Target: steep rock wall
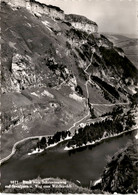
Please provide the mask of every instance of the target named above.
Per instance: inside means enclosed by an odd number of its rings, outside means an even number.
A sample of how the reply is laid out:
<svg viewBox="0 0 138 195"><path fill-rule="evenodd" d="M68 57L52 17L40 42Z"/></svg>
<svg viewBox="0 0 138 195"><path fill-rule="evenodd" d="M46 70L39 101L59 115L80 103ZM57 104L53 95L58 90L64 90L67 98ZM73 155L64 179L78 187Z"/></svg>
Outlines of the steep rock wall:
<svg viewBox="0 0 138 195"><path fill-rule="evenodd" d="M88 33L97 33L98 31L98 25L94 22L83 16L76 15L74 14L69 14L71 15L67 15L66 14L65 19L71 23L71 25L77 29L84 31Z"/></svg>
<svg viewBox="0 0 138 195"><path fill-rule="evenodd" d="M62 21L65 17L64 12L59 8L58 7L44 4L42 4L34 0L3 0L3 2L5 2L13 6L14 7L24 7L34 14L43 14L48 15L52 18L57 19L61 19Z"/></svg>
<svg viewBox="0 0 138 195"><path fill-rule="evenodd" d="M72 26L76 28L77 29L85 31L88 33L96 33L98 30L97 26L92 24L83 23L79 22L71 22Z"/></svg>

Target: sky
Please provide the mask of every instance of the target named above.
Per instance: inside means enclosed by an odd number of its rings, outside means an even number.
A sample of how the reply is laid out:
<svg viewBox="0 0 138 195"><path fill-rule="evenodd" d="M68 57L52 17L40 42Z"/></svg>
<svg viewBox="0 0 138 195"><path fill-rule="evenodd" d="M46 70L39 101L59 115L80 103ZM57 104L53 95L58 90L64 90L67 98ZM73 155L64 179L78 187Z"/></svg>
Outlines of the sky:
<svg viewBox="0 0 138 195"><path fill-rule="evenodd" d="M138 25L137 27L138 19L138 0L36 0L46 4L49 5L49 4L57 6L64 10L65 14L76 14L83 15L95 22L97 23L99 28L99 32L104 32L120 34L137 34L138 36Z"/></svg>

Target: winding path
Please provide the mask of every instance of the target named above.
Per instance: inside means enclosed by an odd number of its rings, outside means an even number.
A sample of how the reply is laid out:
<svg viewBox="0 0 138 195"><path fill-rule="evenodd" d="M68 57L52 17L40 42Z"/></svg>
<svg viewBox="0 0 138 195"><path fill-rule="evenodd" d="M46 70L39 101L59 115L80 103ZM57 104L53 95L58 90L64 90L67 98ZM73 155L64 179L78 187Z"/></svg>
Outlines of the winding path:
<svg viewBox="0 0 138 195"><path fill-rule="evenodd" d="M92 64L93 56L94 53L92 53L92 54L89 65L85 68L84 72L89 76L89 78L86 82L85 85L86 87L87 99L89 99L89 92L88 87L88 83L91 83L92 84L91 78L91 74L88 73L87 70L91 65Z"/></svg>
<svg viewBox="0 0 138 195"><path fill-rule="evenodd" d="M11 154L1 160L0 163L1 164L9 159L11 158L9 157L11 157L15 154L16 150L16 146L21 143L30 139L35 139L36 138L40 139L41 137L45 137L54 136L52 135L43 135L41 136L34 136L25 138L15 143L13 146Z"/></svg>
<svg viewBox="0 0 138 195"><path fill-rule="evenodd" d="M54 136L52 135L41 135L43 136L38 136L28 137L21 140L15 143L13 146L11 154L1 160L0 163L1 164L9 159L15 154L16 150L16 146L21 143L27 140L32 139L44 137ZM92 83L91 78L91 72L90 75L87 71L87 70L90 66L92 64L93 56L94 52L93 51L90 62L87 67L86 67L84 71L89 77L90 78L86 81L85 85L86 87L87 99L89 99L89 96L88 83ZM70 128L65 131L70 131L70 133L73 129L74 128L80 124L78 123L80 123L85 119L90 116L90 112L88 109L88 112L86 116L85 116L81 119L75 122L74 123ZM91 103L92 106L100 106L102 105L107 106L122 105L127 105L130 103L124 103L108 104L93 104ZM64 83L63 83L59 86L61 87ZM97 119L98 121L98 118Z"/></svg>

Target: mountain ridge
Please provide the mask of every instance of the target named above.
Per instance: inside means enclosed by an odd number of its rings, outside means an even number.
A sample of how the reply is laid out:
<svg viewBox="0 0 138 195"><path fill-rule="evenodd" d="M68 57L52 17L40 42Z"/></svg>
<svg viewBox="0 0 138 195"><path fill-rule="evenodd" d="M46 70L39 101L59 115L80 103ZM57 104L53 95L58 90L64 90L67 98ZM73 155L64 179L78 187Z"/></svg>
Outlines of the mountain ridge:
<svg viewBox="0 0 138 195"><path fill-rule="evenodd" d="M64 10L62 10L58 7L50 5L47 5L34 0L5 0L1 1L4 2L10 5L14 8L18 8L23 7L27 9L32 13L37 15L39 17L42 15L40 14L48 15L52 18L57 19L61 19L62 21L65 17L65 15L63 11Z"/></svg>
<svg viewBox="0 0 138 195"><path fill-rule="evenodd" d="M58 131L69 129L75 122L85 117L92 108L90 108L90 102L93 106L94 110L94 115L98 117L107 112L111 111L113 108L104 106L99 107L94 104L105 104L121 102L127 102L132 95L136 93L136 76L135 69L130 61L119 51L114 48L112 43L104 36L97 33L91 33L75 28L62 20L53 20L50 15L43 15L39 16L31 13L23 7L16 9L9 5L2 3L2 9L1 13L2 21L2 106L2 142L3 146L2 153L3 157L9 154L14 143L26 137L39 135L52 134ZM130 71L126 74L126 66ZM89 107L88 104L88 90L89 92ZM114 95L119 94L118 99ZM114 55L116 56L117 60L115 60Z"/></svg>
<svg viewBox="0 0 138 195"><path fill-rule="evenodd" d="M134 65L126 56L124 52L121 48L117 47L105 36L98 32L98 25L92 22L92 27L84 16L75 16L75 23L73 23L74 15L67 19L64 19L63 12L59 14L58 11L50 12L50 9L56 9L51 6L46 8L46 14L44 14L45 5L42 4L41 9L37 8L33 6L32 11L23 3L31 1L23 1L22 7L19 0L12 0L13 4L8 0L4 0L1 5L1 10L0 12L2 25L2 52L1 56L2 60L1 75L1 118L2 124L1 141L2 149L1 147L2 167L5 161L15 157L14 155L21 155L21 150L20 145L24 150L25 156L27 156L27 152L31 153L45 150L53 145L66 140L68 148L72 149L81 147L98 142L103 139L107 139L131 130L135 124L138 86L137 85L138 77L137 79L138 72ZM111 185L103 182L99 191L114 191ZM103 181L108 181L112 175L112 166L109 164L105 171L110 168L110 175L105 173L102 177ZM75 185L71 192L77 189L78 192L92 192ZM68 142L65 138L69 138ZM119 172L116 172L117 177ZM66 137L68 133L69 137Z"/></svg>

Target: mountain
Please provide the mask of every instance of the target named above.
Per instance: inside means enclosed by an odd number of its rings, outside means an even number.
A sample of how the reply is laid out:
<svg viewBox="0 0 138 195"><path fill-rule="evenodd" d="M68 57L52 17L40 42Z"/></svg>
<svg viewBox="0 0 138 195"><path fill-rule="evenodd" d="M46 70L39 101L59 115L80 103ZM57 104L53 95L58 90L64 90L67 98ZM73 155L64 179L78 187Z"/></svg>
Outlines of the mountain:
<svg viewBox="0 0 138 195"><path fill-rule="evenodd" d="M137 175L138 171L137 166L137 157L138 159L137 150L137 145L136 141L132 141L132 140L128 143L127 143L126 147L121 149L110 158L108 156L108 161L107 165L104 170L102 176L101 183L99 183L97 184L97 188L101 187L101 190L106 192L107 191L111 193L117 192L121 194L126 194L130 193L134 194L137 193Z"/></svg>
<svg viewBox="0 0 138 195"><path fill-rule="evenodd" d="M98 25L84 17L73 15L65 15L61 9L54 6L48 6L32 0L3 0L1 4L1 8L2 44L2 74L1 78L2 124L2 149L1 154L2 158L8 156L11 152L13 145L17 142L27 137L47 135L53 135L56 131L69 130L75 122L84 119L84 123L88 117L92 117L92 109L95 117L99 117L113 109L114 105L121 103L125 103L129 102L131 97L137 92L137 70L130 60L126 57L124 53L120 48L114 47L112 42L108 40L105 36L98 33ZM108 104L111 106L104 106Z"/></svg>
<svg viewBox="0 0 138 195"><path fill-rule="evenodd" d="M115 46L122 48L125 54L132 63L133 61L133 63L137 69L138 67L138 39L134 36L121 35L113 34L104 33L104 34L108 39L114 43L114 47Z"/></svg>
<svg viewBox="0 0 138 195"><path fill-rule="evenodd" d="M65 19L70 22L72 26L83 31L85 30L86 32L91 34L92 33L96 33L98 30L98 25L94 22L83 16L72 14L68 14L70 15L65 15Z"/></svg>

